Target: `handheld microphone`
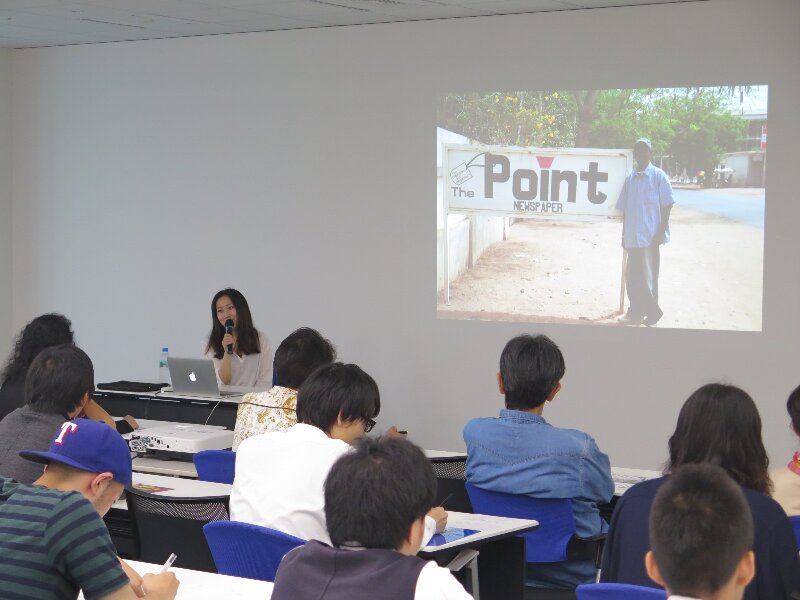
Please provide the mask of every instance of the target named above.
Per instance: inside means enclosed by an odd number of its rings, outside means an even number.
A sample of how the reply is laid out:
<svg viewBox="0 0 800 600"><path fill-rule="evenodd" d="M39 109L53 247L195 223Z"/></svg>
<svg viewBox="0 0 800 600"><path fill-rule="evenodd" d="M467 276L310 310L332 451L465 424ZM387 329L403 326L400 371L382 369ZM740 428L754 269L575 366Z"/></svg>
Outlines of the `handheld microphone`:
<svg viewBox="0 0 800 600"><path fill-rule="evenodd" d="M225 330L226 334L233 334L234 324L232 319L228 319L225 323ZM226 352L229 354L233 354L233 345L229 343L226 347Z"/></svg>

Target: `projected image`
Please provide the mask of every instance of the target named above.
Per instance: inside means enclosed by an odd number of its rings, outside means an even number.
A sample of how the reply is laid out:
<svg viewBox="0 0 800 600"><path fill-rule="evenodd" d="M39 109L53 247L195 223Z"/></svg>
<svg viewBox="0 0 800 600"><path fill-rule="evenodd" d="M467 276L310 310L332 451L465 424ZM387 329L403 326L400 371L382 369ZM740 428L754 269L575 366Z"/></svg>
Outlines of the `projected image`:
<svg viewBox="0 0 800 600"><path fill-rule="evenodd" d="M765 197L767 169L767 85L741 85L706 87L593 90L502 91L487 93L451 93L439 97L437 115L437 317L447 319L601 324L611 326L761 331Z"/></svg>

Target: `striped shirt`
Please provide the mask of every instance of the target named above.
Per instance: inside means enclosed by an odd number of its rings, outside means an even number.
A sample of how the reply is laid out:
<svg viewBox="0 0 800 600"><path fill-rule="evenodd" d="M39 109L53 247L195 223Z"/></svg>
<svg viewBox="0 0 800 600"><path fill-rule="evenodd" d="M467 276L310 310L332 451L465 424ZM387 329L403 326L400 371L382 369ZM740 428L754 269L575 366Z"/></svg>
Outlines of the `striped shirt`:
<svg viewBox="0 0 800 600"><path fill-rule="evenodd" d="M82 588L86 599L90 600L107 595L130 583L121 567L106 527L93 505L79 493L54 490L40 486L20 484L10 479L0 477L0 596L3 600L28 599L75 599Z"/></svg>

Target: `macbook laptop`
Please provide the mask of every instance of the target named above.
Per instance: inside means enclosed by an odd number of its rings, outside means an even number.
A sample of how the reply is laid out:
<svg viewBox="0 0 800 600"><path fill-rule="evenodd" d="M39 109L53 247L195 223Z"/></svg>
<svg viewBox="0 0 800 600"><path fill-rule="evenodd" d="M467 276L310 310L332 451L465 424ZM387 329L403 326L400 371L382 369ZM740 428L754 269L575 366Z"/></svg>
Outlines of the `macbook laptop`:
<svg viewBox="0 0 800 600"><path fill-rule="evenodd" d="M189 396L216 398L241 395L241 392L221 392L218 383L214 367L213 360L206 358L180 358L168 357L168 367L174 393Z"/></svg>

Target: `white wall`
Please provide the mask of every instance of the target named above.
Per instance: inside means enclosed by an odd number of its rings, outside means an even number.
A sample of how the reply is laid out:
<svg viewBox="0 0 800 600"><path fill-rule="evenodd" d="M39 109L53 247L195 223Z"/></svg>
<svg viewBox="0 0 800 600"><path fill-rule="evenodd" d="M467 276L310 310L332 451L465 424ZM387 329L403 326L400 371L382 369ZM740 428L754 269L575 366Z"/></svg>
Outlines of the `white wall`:
<svg viewBox="0 0 800 600"><path fill-rule="evenodd" d="M11 292L12 276L12 246L11 189L12 109L11 84L12 80L11 61L12 51L8 49L0 49L0 349L10 348L12 332L12 296ZM0 355L0 365L5 364L5 355Z"/></svg>
<svg viewBox="0 0 800 600"><path fill-rule="evenodd" d="M713 0L706 2L140 42L16 51L14 55L14 230L13 314L16 328L43 310L60 310L72 318L81 344L94 359L99 380L154 378L160 345L168 344L174 354L196 353L211 323L208 304L214 291L226 285L238 286L249 299L258 325L269 333L274 346L297 325L312 325L337 342L342 359L359 363L379 381L383 395L382 427L395 422L428 448L462 448L461 427L468 418L496 413L502 403L493 383L500 350L508 338L523 330L545 332L560 343L568 363L563 391L545 413L554 422L591 431L616 464L654 468L662 461L680 403L701 383L726 378L752 392L761 409L773 462L785 463L793 446L782 402L798 381L799 315L797 167L800 5L794 0ZM481 89L586 89L766 82L770 87L770 167L766 222L763 334L435 320L436 245L433 144L437 93Z"/></svg>

